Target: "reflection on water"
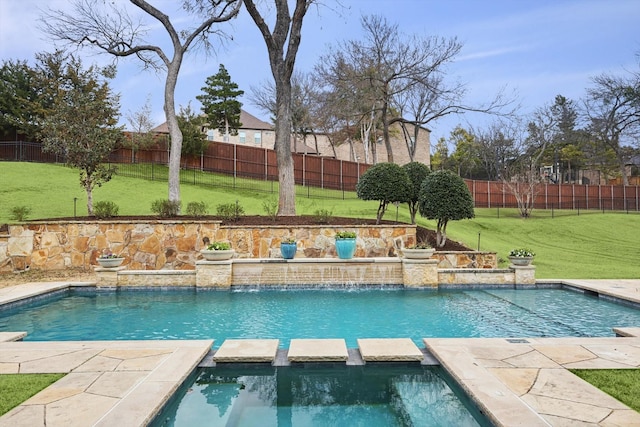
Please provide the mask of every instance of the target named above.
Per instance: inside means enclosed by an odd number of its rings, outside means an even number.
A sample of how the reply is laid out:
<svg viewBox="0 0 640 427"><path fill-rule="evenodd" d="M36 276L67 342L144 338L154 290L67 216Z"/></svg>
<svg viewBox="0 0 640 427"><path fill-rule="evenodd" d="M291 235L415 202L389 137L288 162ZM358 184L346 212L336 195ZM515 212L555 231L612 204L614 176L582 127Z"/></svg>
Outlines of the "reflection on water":
<svg viewBox="0 0 640 427"><path fill-rule="evenodd" d="M488 425L487 421L467 402L465 397L455 393L444 380L440 369L415 366L334 367L308 365L304 367L221 367L202 370L196 379L179 394L175 403L170 404L154 425L163 427L200 425L215 426L381 426L471 426Z"/></svg>

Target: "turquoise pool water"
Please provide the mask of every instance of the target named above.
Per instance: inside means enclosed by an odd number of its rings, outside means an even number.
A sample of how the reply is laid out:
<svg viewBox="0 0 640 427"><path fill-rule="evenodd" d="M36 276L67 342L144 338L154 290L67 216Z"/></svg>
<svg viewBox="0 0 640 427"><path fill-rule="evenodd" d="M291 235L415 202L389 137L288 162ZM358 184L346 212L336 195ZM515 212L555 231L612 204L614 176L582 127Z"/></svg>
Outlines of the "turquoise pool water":
<svg viewBox="0 0 640 427"><path fill-rule="evenodd" d="M613 336L611 327L640 326L640 310L564 289L506 290L457 290L423 291L397 289L343 290L271 290L232 292L226 291L198 291L191 290L137 290L103 291L74 290L31 303L0 311L0 331L28 331L27 340L137 340L160 339L215 339L216 348L227 338L280 338L281 347L288 348L290 338L345 338L348 347L356 348L356 338L409 337L421 347L423 337L510 337Z"/></svg>
<svg viewBox="0 0 640 427"><path fill-rule="evenodd" d="M180 390L175 399L151 425L154 427L229 426L257 427L316 426L349 426L376 427L411 426L474 427L490 424L456 387L447 383L441 368L409 367L327 367L307 366L282 368L262 367L252 368L224 367L201 370L195 379Z"/></svg>

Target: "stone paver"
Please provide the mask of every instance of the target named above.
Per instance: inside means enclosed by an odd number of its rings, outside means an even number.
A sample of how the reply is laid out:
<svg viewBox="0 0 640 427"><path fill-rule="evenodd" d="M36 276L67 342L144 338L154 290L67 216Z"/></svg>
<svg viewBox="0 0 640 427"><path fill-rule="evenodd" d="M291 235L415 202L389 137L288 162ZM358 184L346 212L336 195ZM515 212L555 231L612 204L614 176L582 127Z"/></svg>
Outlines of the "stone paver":
<svg viewBox="0 0 640 427"><path fill-rule="evenodd" d="M279 344L279 339L227 339L216 352L213 357L214 362L271 362L275 359Z"/></svg>
<svg viewBox="0 0 640 427"><path fill-rule="evenodd" d="M348 357L348 351L344 339L291 339L287 357L290 362L334 362L347 361Z"/></svg>
<svg viewBox="0 0 640 427"><path fill-rule="evenodd" d="M17 368L14 373L42 373L59 372L67 375L9 412L0 418L0 427L7 426L111 426L115 425L138 426L147 425L208 352L213 344L212 340L189 341L97 341L75 342L0 342L0 367L11 365Z"/></svg>
<svg viewBox="0 0 640 427"><path fill-rule="evenodd" d="M27 334L26 332L0 332L0 342L11 341L18 341L23 339Z"/></svg>
<svg viewBox="0 0 640 427"><path fill-rule="evenodd" d="M407 361L422 361L424 357L422 352L411 339L407 338L377 339L367 338L369 339L358 339L357 341L360 352L364 361L367 362Z"/></svg>
<svg viewBox="0 0 640 427"><path fill-rule="evenodd" d="M597 280L582 280L572 279L570 280L545 280L545 282L560 283L580 288L597 292L600 294L621 298L633 302L640 303L640 280L636 279L619 279ZM610 325L614 327L619 325Z"/></svg>
<svg viewBox="0 0 640 427"><path fill-rule="evenodd" d="M614 334L615 332L617 336L628 337L640 337L640 327L615 327L613 328Z"/></svg>
<svg viewBox="0 0 640 427"><path fill-rule="evenodd" d="M640 425L640 415L615 399L572 374L568 369L573 367L602 368L637 367L640 362L640 338L527 338L525 343L510 343L505 339L444 339L434 338L424 339L425 345L441 362L443 366L471 395L494 423L501 426L524 425L545 425L558 426L579 425L602 426L622 425L629 426Z"/></svg>

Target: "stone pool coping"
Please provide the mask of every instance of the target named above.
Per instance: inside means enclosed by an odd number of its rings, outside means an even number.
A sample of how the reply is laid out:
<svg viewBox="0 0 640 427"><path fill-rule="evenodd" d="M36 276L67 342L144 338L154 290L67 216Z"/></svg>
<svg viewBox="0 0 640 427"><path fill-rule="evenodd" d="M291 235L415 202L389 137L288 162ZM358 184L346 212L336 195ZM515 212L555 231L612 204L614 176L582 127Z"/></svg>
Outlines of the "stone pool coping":
<svg viewBox="0 0 640 427"><path fill-rule="evenodd" d="M640 368L640 336L588 338L424 338L425 346L497 426L563 426L571 424L600 426L617 425L640 425L640 415L569 372L568 368ZM213 344L212 340L41 342L10 341L19 338L20 331L2 333L0 339L8 341L0 343L0 373L39 372L62 372L68 375L0 418L0 426L29 426L62 425L69 426L146 425L185 379L205 357ZM640 303L640 280L544 280L539 284L560 284L612 297ZM75 286L87 286L91 283L52 282L26 284L0 289L0 305ZM638 328L617 328L626 335L634 335Z"/></svg>

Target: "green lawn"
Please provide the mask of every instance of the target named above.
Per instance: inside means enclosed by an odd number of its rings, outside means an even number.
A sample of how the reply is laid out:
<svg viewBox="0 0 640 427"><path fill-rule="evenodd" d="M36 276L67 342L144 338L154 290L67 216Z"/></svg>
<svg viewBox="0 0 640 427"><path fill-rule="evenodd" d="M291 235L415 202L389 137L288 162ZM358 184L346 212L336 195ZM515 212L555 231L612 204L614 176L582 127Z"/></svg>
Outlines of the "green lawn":
<svg viewBox="0 0 640 427"><path fill-rule="evenodd" d="M640 278L640 213L587 211L554 211L533 211L533 218L521 219L513 209L476 209L476 219L449 222L448 237L461 242L476 250L480 239L480 250L494 251L505 261L509 250L518 247L529 247L536 252L536 278ZM0 224L10 222L9 211L14 206L27 206L33 210L28 219L74 216L74 197L77 215L86 215L86 196L79 183L77 170L50 164L0 162ZM119 205L121 215L149 215L152 200L167 198L167 182L115 176L113 180L94 190L94 201L112 201ZM238 202L248 215L265 215L263 203L277 198L277 194L254 190L265 186L265 182L257 182L252 190L236 190L203 185L181 184L183 206L192 201L206 201L212 214L218 204ZM306 188L298 188L297 213L310 215L319 209L329 210L336 216L375 218L378 203L374 201L361 201L348 194L345 200L337 198L306 198ZM410 222L406 204L397 209L393 205L387 210L386 219ZM418 223L433 229L436 222L418 217ZM341 192L315 192L319 194L341 197ZM277 183L272 187L277 191ZM196 182L204 180L201 176Z"/></svg>
<svg viewBox="0 0 640 427"><path fill-rule="evenodd" d="M636 411L640 412L640 370L634 369L571 369L570 371L584 380L605 392Z"/></svg>
<svg viewBox="0 0 640 427"><path fill-rule="evenodd" d="M0 377L0 416L6 413L48 386L64 376L64 374L2 374Z"/></svg>

